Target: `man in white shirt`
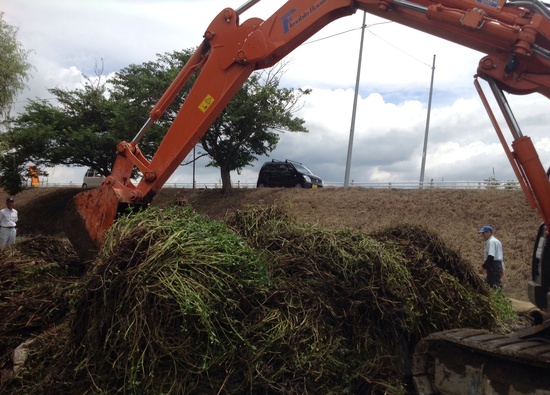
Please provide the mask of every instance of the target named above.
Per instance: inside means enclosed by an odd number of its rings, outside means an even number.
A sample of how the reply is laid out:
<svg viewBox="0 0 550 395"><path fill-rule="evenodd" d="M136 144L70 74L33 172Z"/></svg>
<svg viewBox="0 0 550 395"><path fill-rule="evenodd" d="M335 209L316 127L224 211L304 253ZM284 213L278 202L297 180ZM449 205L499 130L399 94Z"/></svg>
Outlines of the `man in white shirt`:
<svg viewBox="0 0 550 395"><path fill-rule="evenodd" d="M14 206L14 197L8 197L6 201L6 208L0 209L0 251L3 251L6 247L11 245L15 243L16 233L16 224L18 220L18 213Z"/></svg>
<svg viewBox="0 0 550 395"><path fill-rule="evenodd" d="M493 235L493 228L490 226L483 226L479 232L486 241L484 255L484 262L480 269L480 273L487 272L487 281L489 285L495 288L502 289L503 287L501 279L502 279L504 270L503 257L503 251L501 242Z"/></svg>

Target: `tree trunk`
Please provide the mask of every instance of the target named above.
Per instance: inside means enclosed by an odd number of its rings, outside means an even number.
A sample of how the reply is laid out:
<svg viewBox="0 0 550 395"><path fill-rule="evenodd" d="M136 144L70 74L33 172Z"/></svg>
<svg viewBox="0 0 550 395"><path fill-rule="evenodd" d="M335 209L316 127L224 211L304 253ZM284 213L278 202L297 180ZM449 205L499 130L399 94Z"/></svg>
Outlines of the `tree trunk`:
<svg viewBox="0 0 550 395"><path fill-rule="evenodd" d="M225 167L221 167L220 169L222 184L222 192L228 192L232 190L231 179L230 171L229 169Z"/></svg>

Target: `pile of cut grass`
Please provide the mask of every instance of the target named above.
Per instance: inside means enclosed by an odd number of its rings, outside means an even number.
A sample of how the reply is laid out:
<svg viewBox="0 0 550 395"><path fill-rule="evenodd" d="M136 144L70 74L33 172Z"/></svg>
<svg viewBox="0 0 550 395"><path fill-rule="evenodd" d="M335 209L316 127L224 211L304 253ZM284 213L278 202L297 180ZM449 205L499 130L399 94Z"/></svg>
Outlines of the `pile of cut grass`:
<svg viewBox="0 0 550 395"><path fill-rule="evenodd" d="M278 206L261 209L252 208L235 213L226 224L201 217L188 208L172 207L163 210L154 208L118 220L107 237L106 245L75 298L71 321L43 335L33 345L30 361L3 390L15 394L74 393L129 394L254 393L277 394L333 394L406 393L407 358L417 340L430 332L457 327L474 327L501 331L508 312L458 255L444 247L437 237L423 229L405 225L369 236L346 229L330 230L298 223Z"/></svg>
<svg viewBox="0 0 550 395"><path fill-rule="evenodd" d="M282 336L282 344L291 345L288 353L279 353L280 364L286 368L289 376L297 372L308 382L300 391L318 393L361 393L403 391L403 373L407 371L408 357L417 341L431 332L460 327L484 328L496 331L505 331L506 320L513 316L503 297L493 292L457 253L447 248L436 235L418 226L403 224L368 236L348 229L330 230L297 222L279 206L237 212L230 224L250 245L269 256L274 292L269 300L272 307L285 314L283 322L294 322L298 324Z"/></svg>
<svg viewBox="0 0 550 395"><path fill-rule="evenodd" d="M45 236L36 236L31 238L19 237L15 245L0 253L0 370L1 376L0 383L10 377L13 366L12 355L17 346L63 323L71 310L71 303L77 290L82 272L77 255L67 241Z"/></svg>

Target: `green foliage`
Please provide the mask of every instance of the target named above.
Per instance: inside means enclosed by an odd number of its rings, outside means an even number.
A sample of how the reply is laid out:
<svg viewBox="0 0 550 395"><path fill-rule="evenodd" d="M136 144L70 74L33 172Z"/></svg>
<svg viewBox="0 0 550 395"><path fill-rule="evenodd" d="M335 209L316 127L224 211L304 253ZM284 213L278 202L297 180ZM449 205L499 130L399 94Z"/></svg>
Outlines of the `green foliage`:
<svg viewBox="0 0 550 395"><path fill-rule="evenodd" d="M119 141L131 141L144 124L149 113L182 68L192 55L193 49L159 55L157 60L129 66L123 69L107 81L98 70L95 78L87 77L81 88L71 90L54 88L49 90L57 101L30 100L24 113L17 118L12 128L2 138L7 147L17 151L20 167L27 161L39 166L51 167L58 165L91 167L104 175L109 175L116 153L116 147ZM230 171L235 170L239 171L262 155L272 151L278 142L277 128L305 133L304 120L292 116L301 95L309 94L309 90L297 90L279 87L279 79L283 71L281 67L253 75L237 94L235 98L215 122L201 141L203 148L212 159L209 165L221 168L223 188L231 188ZM164 135L177 115L193 82L192 77L182 89L160 119L155 122L139 142L139 148L146 157L151 158L155 153Z"/></svg>
<svg viewBox="0 0 550 395"><path fill-rule="evenodd" d="M494 311L493 317L500 325L504 326L508 322L512 322L517 321L518 316L514 311L510 299L499 289L491 288L492 295L491 296L491 307Z"/></svg>
<svg viewBox="0 0 550 395"><path fill-rule="evenodd" d="M148 115L182 68L193 54L194 49L188 49L159 55L157 60L136 65L132 64L117 72L109 81L112 86L110 97L116 108L113 122L122 132L124 139L129 140L141 129ZM194 79L193 78L185 85L160 119L154 123L140 142L140 149L147 157L152 157L164 135L175 118Z"/></svg>
<svg viewBox="0 0 550 395"><path fill-rule="evenodd" d="M25 87L25 83L29 78L29 73L32 67L27 61L28 52L23 49L20 43L17 39L17 29L6 23L3 19L4 14L0 11L0 63L1 67L0 78L0 121L5 124L12 104L18 93ZM0 184L7 193L14 194L20 192L23 188L24 179L22 175L25 172L24 161L19 153L14 151L5 136L1 133L0 138Z"/></svg>
<svg viewBox="0 0 550 395"><path fill-rule="evenodd" d="M134 215L130 214L118 220L107 237L107 242L90 275L85 294L77 306L73 329L75 343L80 345L81 369L87 370L89 365L105 368L105 376L96 383L107 393L111 393L114 377L127 394L156 393L187 393L191 393L197 379L205 379L210 374L216 375L231 368L231 363L239 359L242 352L250 346L243 337L250 322L248 315L263 296L262 290L269 284L266 267L260 255L248 246L222 222L211 221L193 212L190 208L173 207L162 210L153 207ZM116 323L99 317L117 317ZM125 350L118 357L113 354L119 352L121 345ZM181 378L174 382L172 374ZM210 393L198 389L196 393Z"/></svg>
<svg viewBox="0 0 550 395"><path fill-rule="evenodd" d="M88 78L81 89L65 90L55 88L48 91L57 98L57 105L45 100L30 100L25 112L18 117L13 127L6 133L5 138L10 147L16 149L22 159L42 166L69 165L75 165L93 167L103 174L109 174L111 164L113 160L116 145L123 137L118 131L117 126L113 124L114 108L111 101L107 99L107 90L105 82L101 79L95 80Z"/></svg>
<svg viewBox="0 0 550 395"><path fill-rule="evenodd" d="M201 140L201 145L211 158L209 166L220 167L224 191L231 188L230 171L239 171L256 160L257 156L265 155L274 150L279 140L277 130L284 130L292 132L307 132L304 120L293 115L297 108L299 100L303 95L309 94L311 90L280 88L280 81L285 65L283 64L272 69L253 74L240 90Z"/></svg>
<svg viewBox="0 0 550 395"><path fill-rule="evenodd" d="M28 52L23 49L21 44L17 39L17 29L3 21L4 12L0 12L0 63L1 67L0 78L0 119L6 118L12 104L18 93L25 87L25 83L29 78L29 73L32 67L27 61Z"/></svg>
<svg viewBox="0 0 550 395"><path fill-rule="evenodd" d="M25 179L21 174L27 174L27 171L16 152L4 153L0 158L0 186L2 186L5 192L11 195L15 195L23 191L25 183Z"/></svg>
<svg viewBox="0 0 550 395"><path fill-rule="evenodd" d="M104 175L109 175L115 156L117 144L123 140L130 141L144 123L146 115L171 81L177 68L182 66L190 55L188 51L161 56L157 62L149 62L140 66L132 65L117 73L112 80L107 81L98 69L94 78L86 77L82 87L77 89L65 89L53 88L48 91L56 98L55 102L43 100L30 100L24 112L16 119L9 131L0 137L5 146L17 152L18 166L24 169L24 164L30 162L38 166L52 167L58 165L91 167ZM141 142L140 148L145 155L153 156L169 119L163 118ZM0 174L4 173L7 169L1 169Z"/></svg>

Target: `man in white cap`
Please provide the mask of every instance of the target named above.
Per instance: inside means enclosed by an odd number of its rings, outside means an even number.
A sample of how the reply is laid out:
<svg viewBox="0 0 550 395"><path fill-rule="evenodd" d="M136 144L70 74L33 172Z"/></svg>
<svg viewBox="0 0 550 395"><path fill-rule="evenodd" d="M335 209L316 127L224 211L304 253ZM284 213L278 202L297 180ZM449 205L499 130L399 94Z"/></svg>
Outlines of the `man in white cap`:
<svg viewBox="0 0 550 395"><path fill-rule="evenodd" d="M16 233L16 224L18 220L18 213L14 206L14 198L9 196L6 200L6 208L0 209L0 251L3 251L6 247L11 245L15 243Z"/></svg>
<svg viewBox="0 0 550 395"><path fill-rule="evenodd" d="M487 225L482 227L478 233L480 233L486 242L484 254L484 262L480 269L480 273L486 272L487 276L486 279L489 285L495 288L502 289L503 287L501 279L502 279L504 270L503 259L503 251L501 242L493 235L494 229L490 226Z"/></svg>

